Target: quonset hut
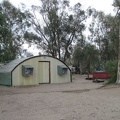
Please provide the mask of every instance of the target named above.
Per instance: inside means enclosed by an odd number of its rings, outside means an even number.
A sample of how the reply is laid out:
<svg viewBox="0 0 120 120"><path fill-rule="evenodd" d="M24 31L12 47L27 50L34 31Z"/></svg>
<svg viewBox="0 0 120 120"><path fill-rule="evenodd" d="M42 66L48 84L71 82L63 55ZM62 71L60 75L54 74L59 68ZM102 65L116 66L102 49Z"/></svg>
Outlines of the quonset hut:
<svg viewBox="0 0 120 120"><path fill-rule="evenodd" d="M40 56L36 56L28 58L17 59L5 65L1 68L0 69L0 84L3 85L14 86L31 85L37 85L43 83L61 83L72 82L72 76L70 68L63 62L60 60L56 58L49 56L42 55Z"/></svg>

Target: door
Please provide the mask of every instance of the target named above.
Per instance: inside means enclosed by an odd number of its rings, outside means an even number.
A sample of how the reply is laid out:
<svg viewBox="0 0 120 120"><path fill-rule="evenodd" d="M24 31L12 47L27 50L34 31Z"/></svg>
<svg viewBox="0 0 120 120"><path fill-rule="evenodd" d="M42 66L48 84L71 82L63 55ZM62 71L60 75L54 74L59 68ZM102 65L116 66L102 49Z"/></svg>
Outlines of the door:
<svg viewBox="0 0 120 120"><path fill-rule="evenodd" d="M48 61L40 61L39 64L39 68L40 68L39 72L40 74L39 73L40 78L40 82L38 83L50 83L50 62Z"/></svg>

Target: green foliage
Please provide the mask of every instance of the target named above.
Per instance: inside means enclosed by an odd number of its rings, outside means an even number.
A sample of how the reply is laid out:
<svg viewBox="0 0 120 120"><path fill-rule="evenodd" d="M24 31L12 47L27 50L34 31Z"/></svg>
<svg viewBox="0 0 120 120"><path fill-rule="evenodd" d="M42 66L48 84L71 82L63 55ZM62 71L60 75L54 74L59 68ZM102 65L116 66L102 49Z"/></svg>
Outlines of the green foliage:
<svg viewBox="0 0 120 120"><path fill-rule="evenodd" d="M3 63L7 61L15 59L18 54L20 54L21 46L22 46L24 42L23 37L28 26L27 22L26 21L26 17L24 13L19 9L12 5L9 1L6 0L1 3L0 4L0 62L4 62Z"/></svg>
<svg viewBox="0 0 120 120"><path fill-rule="evenodd" d="M88 71L88 73L89 73L93 72L90 70L95 67L96 65L97 67L98 59L98 52L97 48L93 45L86 43L88 44L86 44L83 46L82 46L79 44L76 45L74 51L73 58L75 66L77 63L77 66L81 68L82 70L80 71L83 71L84 68L84 71Z"/></svg>
<svg viewBox="0 0 120 120"><path fill-rule="evenodd" d="M116 60L112 61L108 61L107 60L105 69L111 74L117 71L117 64L118 64Z"/></svg>
<svg viewBox="0 0 120 120"><path fill-rule="evenodd" d="M119 10L120 8L120 1L118 0L114 0L113 6L118 8Z"/></svg>
<svg viewBox="0 0 120 120"><path fill-rule="evenodd" d="M74 43L82 37L82 33L85 29L85 25L83 22L87 19L87 15L89 15L83 10L82 10L80 2L79 4L78 2L75 6L71 7L69 3L69 0L50 0L52 1L45 0L41 0L41 5L39 6L32 6L32 11L28 11L26 15L29 13L27 19L31 24L33 28L34 32L32 33L35 34L37 33L38 37L42 39L40 40L37 39L31 42L35 43L40 48L46 53L53 56L53 57L57 57L62 60L65 61L71 57L71 52L69 49L72 45L73 41ZM40 15L42 19L42 23L37 16Z"/></svg>
<svg viewBox="0 0 120 120"><path fill-rule="evenodd" d="M16 55L15 52L15 48L16 50L15 46L12 46L12 32L11 32L8 24L6 20L5 14L0 11L0 62L4 63L6 61L14 59ZM2 10L1 6L0 7Z"/></svg>
<svg viewBox="0 0 120 120"><path fill-rule="evenodd" d="M113 78L108 79L105 83L105 85L113 84L116 83L117 78L117 74L115 74L111 77Z"/></svg>
<svg viewBox="0 0 120 120"><path fill-rule="evenodd" d="M41 43L41 38L37 36L37 35L32 33L31 31L31 33L26 31L24 35L24 37L27 41L28 43L32 43L34 41L35 43L35 40L39 40Z"/></svg>
<svg viewBox="0 0 120 120"><path fill-rule="evenodd" d="M111 77L112 78L108 79L109 80L105 83L108 84L115 83L117 79L117 73L118 61L114 60L115 61L107 61L105 67L106 71L108 72Z"/></svg>
<svg viewBox="0 0 120 120"><path fill-rule="evenodd" d="M101 60L104 61L110 60L114 60L118 58L118 53L119 43L118 38L119 40L119 19L118 17L114 18L116 17L110 15L106 15L102 12L97 12L95 9L93 15L93 16L92 20L93 19L92 23L90 25L89 29L91 33L90 37L89 35L89 40L95 42L97 45L99 49L99 55Z"/></svg>

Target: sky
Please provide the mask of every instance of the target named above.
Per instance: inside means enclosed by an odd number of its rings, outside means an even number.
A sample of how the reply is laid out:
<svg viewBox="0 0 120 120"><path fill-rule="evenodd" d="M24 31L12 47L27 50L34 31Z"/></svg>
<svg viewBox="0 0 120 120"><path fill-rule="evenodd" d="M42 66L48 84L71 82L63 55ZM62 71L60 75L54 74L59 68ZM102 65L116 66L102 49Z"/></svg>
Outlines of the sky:
<svg viewBox="0 0 120 120"><path fill-rule="evenodd" d="M90 6L98 10L102 10L103 11L107 14L109 13L113 13L113 9L112 4L113 4L113 0L70 0L70 4L73 5L79 2L82 4L84 10L85 9L86 9ZM16 6L17 6L21 3L23 3L27 5L28 6L35 5L39 5L40 1L39 3L39 0L8 0L11 2ZM1 1L3 0L0 0Z"/></svg>
<svg viewBox="0 0 120 120"><path fill-rule="evenodd" d="M112 7L113 1L114 0L68 0L70 1L70 5L72 6L79 2L82 4L82 7L85 11L90 5L92 8L96 8L95 9L100 11L104 11L105 14L114 14L113 5ZM39 5L40 1L39 3L39 0L9 0L11 3L17 7L21 4L19 3L23 3L27 6L30 7L32 5ZM28 45L25 45L22 47L27 48L28 51L33 53L34 55L38 55L39 51L35 48L35 46L30 47L32 48L28 48ZM3 0L0 0L1 3Z"/></svg>

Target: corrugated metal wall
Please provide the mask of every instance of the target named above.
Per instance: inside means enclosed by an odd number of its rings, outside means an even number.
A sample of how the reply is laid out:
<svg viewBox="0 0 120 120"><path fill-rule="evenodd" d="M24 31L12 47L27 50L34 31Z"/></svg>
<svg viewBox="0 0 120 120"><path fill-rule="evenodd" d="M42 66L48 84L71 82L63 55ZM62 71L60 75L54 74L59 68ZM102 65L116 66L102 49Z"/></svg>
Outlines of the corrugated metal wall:
<svg viewBox="0 0 120 120"><path fill-rule="evenodd" d="M7 73L0 73L0 85L6 85L11 86L11 72Z"/></svg>
<svg viewBox="0 0 120 120"><path fill-rule="evenodd" d="M67 74L63 75L64 76L59 76L57 72L57 65L65 65L62 62L56 59L51 57L46 57L47 56L43 57L35 57L27 60L22 63L16 67L12 73L12 82L13 86L26 85L36 85L40 83L49 83L48 80L49 78L50 83L60 83L71 82L70 70L68 68ZM34 68L33 75L34 76L26 77L22 76L22 65L30 65ZM49 69L49 74L47 70L48 69ZM50 63L48 66L48 62ZM47 69L45 67L49 67ZM46 69L43 69L44 68Z"/></svg>

